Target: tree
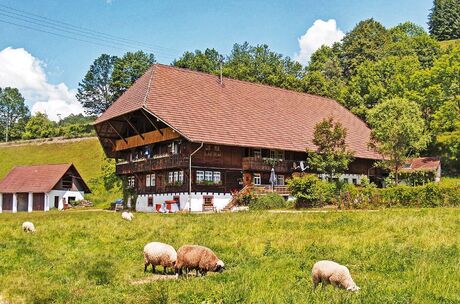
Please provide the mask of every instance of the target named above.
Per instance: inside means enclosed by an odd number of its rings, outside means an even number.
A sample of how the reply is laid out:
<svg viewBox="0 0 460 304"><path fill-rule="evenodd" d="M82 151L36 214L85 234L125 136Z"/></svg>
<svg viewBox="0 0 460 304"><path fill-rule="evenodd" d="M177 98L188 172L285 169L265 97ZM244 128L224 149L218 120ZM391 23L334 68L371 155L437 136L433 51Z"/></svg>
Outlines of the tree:
<svg viewBox="0 0 460 304"><path fill-rule="evenodd" d="M366 61L375 61L382 57L382 51L383 47L389 40L389 34L383 25L373 19L368 19L360 22L354 27L352 31L346 34L342 41L341 62L345 77L348 78L353 75L354 75L360 65Z"/></svg>
<svg viewBox="0 0 460 304"><path fill-rule="evenodd" d="M372 129L370 147L383 156L383 160L378 164L394 172L396 184L399 184L398 174L406 159L413 156L426 147L428 140L424 122L418 104L403 98L392 98L384 101L376 105L369 113L368 121Z"/></svg>
<svg viewBox="0 0 460 304"><path fill-rule="evenodd" d="M57 127L56 123L48 119L48 115L39 112L30 118L25 127L25 131L23 134L23 139L47 138L55 136L57 132Z"/></svg>
<svg viewBox="0 0 460 304"><path fill-rule="evenodd" d="M24 121L29 114L29 110L25 104L24 99L17 88L6 87L4 90L0 89L0 124L3 129L5 137L5 141L8 142L10 135L16 124L20 121Z"/></svg>
<svg viewBox="0 0 460 304"><path fill-rule="evenodd" d="M155 58L153 54L148 54L141 51L135 52L127 52L123 57L116 59L113 70L110 84L113 90L114 97L113 95L114 100L121 96L132 84L146 72L151 65L155 63Z"/></svg>
<svg viewBox="0 0 460 304"><path fill-rule="evenodd" d="M221 59L223 56L218 53L215 49L210 49L208 48L203 52L199 50L195 50L195 52L186 52L178 59L173 61L172 65L179 67L207 73L218 74L220 70Z"/></svg>
<svg viewBox="0 0 460 304"><path fill-rule="evenodd" d="M457 0L433 0L433 6L430 13L428 22L429 28L430 33L440 41L455 39L460 39L460 2Z"/></svg>
<svg viewBox="0 0 460 304"><path fill-rule="evenodd" d="M103 54L97 58L90 67L84 78L79 84L78 91L76 95L77 99L85 109L85 113L92 115L98 115L104 112L114 102L114 91L111 84L112 74L117 57Z"/></svg>
<svg viewBox="0 0 460 304"><path fill-rule="evenodd" d="M327 119L324 119L317 124L315 126L313 142L317 147L317 151L309 151L307 148L308 157L307 162L312 169L320 173L325 173L329 179L333 179L337 174L345 172L353 158L353 152L347 149L346 142L347 131L340 122L334 122L333 116Z"/></svg>
<svg viewBox="0 0 460 304"><path fill-rule="evenodd" d="M271 51L267 45L263 45L251 46L246 42L242 44L235 44L224 65L223 72L225 76L236 79L265 84L298 91L302 91L302 83L301 79L304 73L303 68L300 63L294 61L287 57L283 57L281 54Z"/></svg>

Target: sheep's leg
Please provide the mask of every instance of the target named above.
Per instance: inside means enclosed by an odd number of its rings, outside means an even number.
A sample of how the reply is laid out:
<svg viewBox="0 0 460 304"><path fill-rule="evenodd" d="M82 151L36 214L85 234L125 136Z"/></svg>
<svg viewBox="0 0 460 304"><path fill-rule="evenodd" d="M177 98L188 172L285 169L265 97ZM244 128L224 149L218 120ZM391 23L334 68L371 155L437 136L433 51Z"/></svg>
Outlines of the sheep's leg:
<svg viewBox="0 0 460 304"><path fill-rule="evenodd" d="M165 276L167 274L167 270L165 269L168 267L164 266L163 273Z"/></svg>
<svg viewBox="0 0 460 304"><path fill-rule="evenodd" d="M147 270L149 263L145 263L144 268L144 272L147 272Z"/></svg>
<svg viewBox="0 0 460 304"><path fill-rule="evenodd" d="M197 268L196 271L196 277L198 277L199 270Z"/></svg>
<svg viewBox="0 0 460 304"><path fill-rule="evenodd" d="M156 274L154 273L156 272L155 265L152 264L152 274Z"/></svg>

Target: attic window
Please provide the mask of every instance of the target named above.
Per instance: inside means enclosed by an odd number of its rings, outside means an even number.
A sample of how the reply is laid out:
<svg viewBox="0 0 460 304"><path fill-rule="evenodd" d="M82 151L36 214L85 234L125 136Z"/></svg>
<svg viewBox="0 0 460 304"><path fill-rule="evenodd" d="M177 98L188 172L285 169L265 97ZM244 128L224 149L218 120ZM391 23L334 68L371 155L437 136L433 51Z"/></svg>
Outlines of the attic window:
<svg viewBox="0 0 460 304"><path fill-rule="evenodd" d="M67 175L62 178L62 188L68 189L72 188L72 176Z"/></svg>

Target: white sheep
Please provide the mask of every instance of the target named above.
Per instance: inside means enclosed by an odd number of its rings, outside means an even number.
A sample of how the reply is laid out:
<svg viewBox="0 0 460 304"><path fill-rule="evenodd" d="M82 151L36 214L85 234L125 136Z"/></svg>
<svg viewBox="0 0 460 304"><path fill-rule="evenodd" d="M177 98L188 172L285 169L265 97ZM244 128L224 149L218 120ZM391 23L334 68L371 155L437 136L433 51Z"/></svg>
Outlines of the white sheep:
<svg viewBox="0 0 460 304"><path fill-rule="evenodd" d="M176 263L177 258L177 254L175 249L170 245L159 242L152 242L145 245L144 250L144 272L146 272L149 265L152 265L152 273L155 273L155 267L158 265L163 266L163 273L166 274L166 267L174 268Z"/></svg>
<svg viewBox="0 0 460 304"><path fill-rule="evenodd" d="M36 231L35 228L34 224L31 222L27 222L29 221L22 223L22 229L26 232L30 232L34 233Z"/></svg>
<svg viewBox="0 0 460 304"><path fill-rule="evenodd" d="M312 274L313 288L315 289L320 282L323 287L328 284L332 284L334 287L346 289L348 291L358 291L360 288L355 284L347 267L332 261L324 260L316 262L312 269Z"/></svg>
<svg viewBox="0 0 460 304"><path fill-rule="evenodd" d="M131 220L135 217L134 216L131 212L125 212L127 211L123 212L122 213L122 219L124 219L128 221L133 221Z"/></svg>

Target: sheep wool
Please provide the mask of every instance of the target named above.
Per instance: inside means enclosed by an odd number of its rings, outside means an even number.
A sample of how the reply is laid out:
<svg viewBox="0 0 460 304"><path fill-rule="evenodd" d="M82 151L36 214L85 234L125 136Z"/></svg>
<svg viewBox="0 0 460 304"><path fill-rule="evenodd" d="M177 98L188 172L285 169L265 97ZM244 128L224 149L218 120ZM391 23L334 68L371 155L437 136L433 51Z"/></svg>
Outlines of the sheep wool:
<svg viewBox="0 0 460 304"><path fill-rule="evenodd" d="M35 227L33 223L31 222L24 222L22 225L22 229L26 232L35 232Z"/></svg>
<svg viewBox="0 0 460 304"><path fill-rule="evenodd" d="M170 245L159 242L152 242L145 245L144 250L144 272L146 272L149 265L152 265L152 273L155 273L155 267L158 265L163 266L164 273L166 273L166 267L174 268L176 264L177 256L176 250Z"/></svg>
<svg viewBox="0 0 460 304"><path fill-rule="evenodd" d="M345 289L349 291L358 291L360 288L355 284L347 267L339 264L333 261L322 260L315 263L312 269L312 274L313 288L315 289L320 282L323 287L328 284L330 284L337 288L341 288Z"/></svg>
<svg viewBox="0 0 460 304"><path fill-rule="evenodd" d="M122 212L122 219L129 221L133 221L132 220L134 217L132 213L130 212Z"/></svg>
<svg viewBox="0 0 460 304"><path fill-rule="evenodd" d="M207 271L217 272L221 272L224 270L225 266L223 261L219 259L213 251L207 247L195 245L184 245L177 251L176 276L182 275L182 270L184 267L188 270L195 270L199 271L202 275L206 275Z"/></svg>

